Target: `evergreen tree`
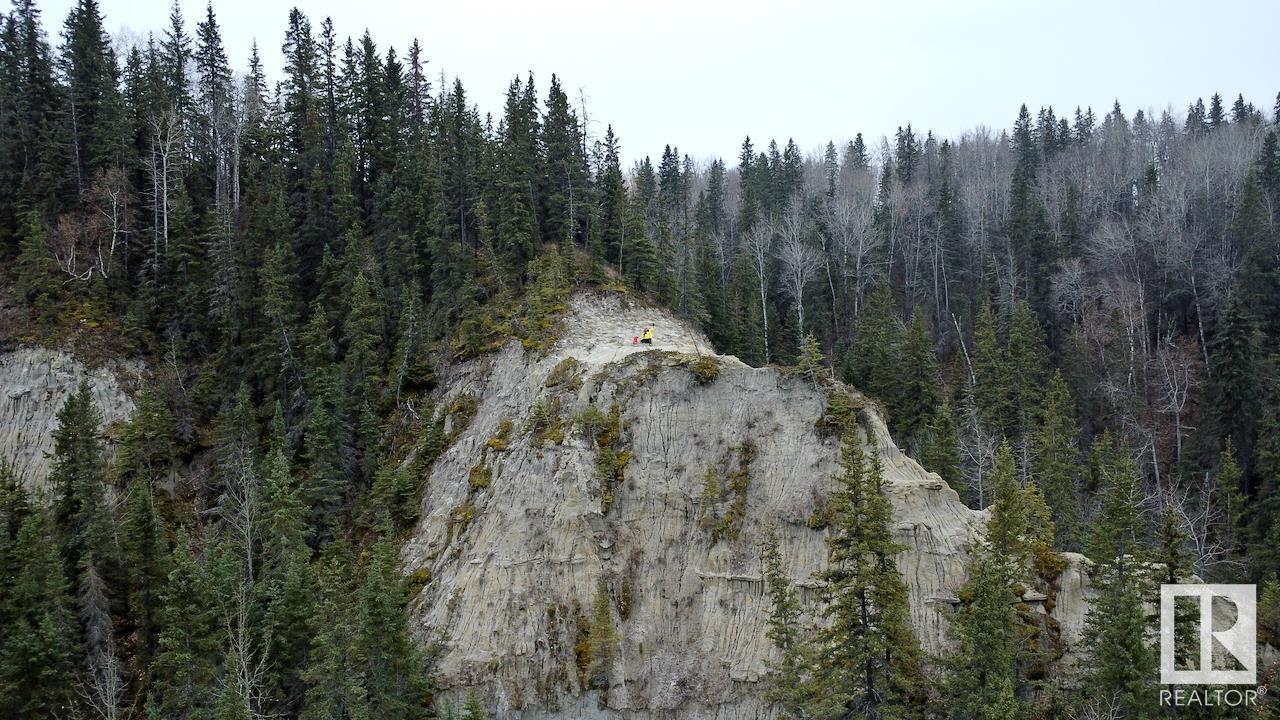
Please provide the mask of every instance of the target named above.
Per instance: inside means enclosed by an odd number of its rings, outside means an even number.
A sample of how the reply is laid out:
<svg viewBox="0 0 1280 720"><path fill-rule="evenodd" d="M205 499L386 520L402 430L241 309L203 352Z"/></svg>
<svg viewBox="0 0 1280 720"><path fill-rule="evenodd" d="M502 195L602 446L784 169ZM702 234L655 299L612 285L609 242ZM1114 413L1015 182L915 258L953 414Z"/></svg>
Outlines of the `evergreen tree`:
<svg viewBox="0 0 1280 720"><path fill-rule="evenodd" d="M958 434L950 404L946 399L935 406L929 418L925 433L926 440L920 456L921 463L928 471L936 473L955 491L962 494L965 492L963 462Z"/></svg>
<svg viewBox="0 0 1280 720"><path fill-rule="evenodd" d="M547 241L572 245L579 241L585 216L586 184L586 166L583 150L582 132L576 112L572 109L556 75L552 75L546 105L547 109L540 140L543 151L542 163L544 223L543 236Z"/></svg>
<svg viewBox="0 0 1280 720"><path fill-rule="evenodd" d="M425 702L427 691L421 656L410 635L406 605L408 600L400 570L395 546L385 540L371 548L365 581L360 593L360 629L355 644L355 655L363 665L366 700L370 716L390 720L408 720L425 717Z"/></svg>
<svg viewBox="0 0 1280 720"><path fill-rule="evenodd" d="M1211 525L1208 529L1214 539L1220 544L1227 559L1233 559L1244 547L1243 527L1245 514L1244 505L1244 489L1243 474L1237 461L1232 441L1228 438L1220 459L1218 471L1214 477L1212 489L1209 491L1214 518Z"/></svg>
<svg viewBox="0 0 1280 720"><path fill-rule="evenodd" d="M516 77L509 87L503 121L500 127L499 165L497 178L499 197L496 205L499 243L512 258L518 268L534 256L540 243L539 211L538 202L541 190L537 185L539 120L531 75L527 87Z"/></svg>
<svg viewBox="0 0 1280 720"><path fill-rule="evenodd" d="M26 216L25 230L20 236L18 254L14 262L19 274L14 285L20 298L30 304L37 313L50 310L53 302L60 294L57 263L50 251L46 228L36 212L29 212Z"/></svg>
<svg viewBox="0 0 1280 720"><path fill-rule="evenodd" d="M1007 346L1011 391L1016 437L1024 444L1030 441L1038 419L1044 388L1047 383L1047 364L1044 335L1038 319L1027 303L1017 303L1012 312Z"/></svg>
<svg viewBox="0 0 1280 720"><path fill-rule="evenodd" d="M76 391L69 396L58 414L59 425L54 434L54 447L50 480L55 489L54 518L61 545L66 576L73 589L78 589L79 576L86 565L92 565L107 576L113 588L118 587L119 578L115 564L118 559L112 527L113 521L105 497L104 467L101 444L98 434L101 423L101 413L95 402L87 379L82 379Z"/></svg>
<svg viewBox="0 0 1280 720"><path fill-rule="evenodd" d="M468 695L463 711L462 720L488 720L489 716L476 694L473 692Z"/></svg>
<svg viewBox="0 0 1280 720"><path fill-rule="evenodd" d="M868 394L881 400L890 411L895 407L897 398L898 356L903 328L888 283L881 278L876 284L857 323L857 329L850 355L850 363L847 380Z"/></svg>
<svg viewBox="0 0 1280 720"><path fill-rule="evenodd" d="M822 381L826 374L826 368L820 345L812 333L807 333L802 339L798 359L797 368L801 374L812 383L816 385Z"/></svg>
<svg viewBox="0 0 1280 720"><path fill-rule="evenodd" d="M205 563L195 556L189 536L180 534L175 544L173 566L161 596L159 652L152 666L151 694L158 708L166 717L186 719L209 718L215 695L217 670L223 642L223 621L218 603L210 601L215 597L216 585Z"/></svg>
<svg viewBox="0 0 1280 720"><path fill-rule="evenodd" d="M1258 168L1258 181L1273 204L1280 202L1280 137L1275 130L1270 130L1264 138L1257 162Z"/></svg>
<svg viewBox="0 0 1280 720"><path fill-rule="evenodd" d="M1074 549L1080 546L1076 472L1077 453L1075 442L1078 432L1074 418L1074 406L1069 389L1060 371L1054 371L1041 411L1041 421L1034 438L1031 468L1031 476L1043 490L1056 532L1054 546L1063 549Z"/></svg>
<svg viewBox="0 0 1280 720"><path fill-rule="evenodd" d="M70 153L73 163L74 186L79 193L86 193L96 174L121 160L122 112L117 61L96 0L79 0L70 12L64 27L61 69L66 82L66 134L70 139Z"/></svg>
<svg viewBox="0 0 1280 720"><path fill-rule="evenodd" d="M354 420L356 441L356 467L360 478L371 478L376 460L375 450L379 430L377 425L380 406L380 383L382 379L383 308L370 283L362 272L357 272L352 282L349 309L344 325L347 350L346 359L346 375L351 406L347 413Z"/></svg>
<svg viewBox="0 0 1280 720"><path fill-rule="evenodd" d="M10 72L11 118L8 122L5 156L12 164L7 174L12 183L0 188L0 218L7 220L0 227L4 259L13 257L12 238L20 235L22 210L44 213L60 207L65 200L59 197L61 172L65 165L65 155L61 150L56 126L65 102L61 85L55 82L50 49L46 41L39 10L33 0L17 0L7 23L4 46L11 55Z"/></svg>
<svg viewBox="0 0 1280 720"><path fill-rule="evenodd" d="M807 647L800 634L800 606L796 590L783 570L777 535L770 533L762 549L762 557L764 577L771 604L771 610L767 635L781 654L781 659L775 670L776 674L774 686L770 691L771 698L781 706L781 716L789 718L805 718L805 707L810 700L807 674L811 659L807 657Z"/></svg>
<svg viewBox="0 0 1280 720"><path fill-rule="evenodd" d="M822 573L827 601L823 611L829 624L817 633L817 654L822 660L810 715L838 717L854 716L879 717L896 715L910 705L918 674L918 651L908 618L906 590L893 557L901 550L892 540L890 505L883 493L883 479L878 456L866 462L854 430L847 427L842 448L842 469L838 489L832 499L834 521L827 541L830 552L830 568Z"/></svg>
<svg viewBox="0 0 1280 720"><path fill-rule="evenodd" d="M1216 130L1226 126L1226 118L1222 98L1219 93L1214 93L1211 99L1208 113L1206 117L1208 130Z"/></svg>
<svg viewBox="0 0 1280 720"><path fill-rule="evenodd" d="M309 412L303 423L304 454L309 464L309 477L303 495L310 509L309 524L320 541L330 537L343 494L345 476L342 455L347 436L329 324L322 305L316 302L309 321L302 334L302 341L309 354L305 357Z"/></svg>
<svg viewBox="0 0 1280 720"><path fill-rule="evenodd" d="M1253 171L1247 176L1239 205L1228 229L1234 250L1243 260L1238 283L1244 305L1259 322L1261 327L1270 337L1280 337L1280 273L1280 248L1277 244L1267 198L1257 171Z"/></svg>
<svg viewBox="0 0 1280 720"><path fill-rule="evenodd" d="M1231 442L1244 461L1243 465L1247 473L1250 467L1262 394L1259 372L1259 338L1255 320L1245 306L1239 291L1231 294L1219 320L1212 349L1213 373L1211 392L1220 437Z"/></svg>
<svg viewBox="0 0 1280 720"><path fill-rule="evenodd" d="M1125 448L1105 433L1095 443L1096 471L1099 475L1101 504L1085 549L1095 564L1091 575L1099 595L1086 616L1085 646L1090 658L1090 679L1097 691L1105 697L1115 697L1127 717L1142 718L1149 716L1151 684L1156 676L1156 658L1147 641L1148 628L1144 603L1150 599L1150 579L1144 564L1146 555L1141 542L1144 531L1139 514L1139 502L1136 472Z"/></svg>
<svg viewBox="0 0 1280 720"><path fill-rule="evenodd" d="M145 478L139 478L130 483L125 503L121 548L128 579L128 605L137 636L134 643L136 663L143 669L143 676L158 653L161 623L163 592L171 567L169 552L164 536L165 528L156 508L151 488Z"/></svg>
<svg viewBox="0 0 1280 720"><path fill-rule="evenodd" d="M3 591L0 613L5 619L4 633L0 635L0 713L7 717L28 718L54 717L65 714L74 704L76 637L75 620L71 612L68 588L51 527L44 513L37 511L26 514L8 552L8 561L14 572L11 583Z"/></svg>
<svg viewBox="0 0 1280 720"><path fill-rule="evenodd" d="M260 473L262 479L260 524L261 552L264 567L270 572L286 571L296 551L304 550L307 537L306 508L298 484L293 475L285 450L283 437L277 437L262 464Z"/></svg>
<svg viewBox="0 0 1280 720"><path fill-rule="evenodd" d="M315 608L311 615L311 639L306 668L301 675L306 685L305 703L300 716L303 720L372 720L368 696L364 687L365 669L356 651L360 638L359 612L353 600L358 597L356 585L350 573L349 548L342 542L330 543L321 559L318 571L318 595Z"/></svg>
<svg viewBox="0 0 1280 720"><path fill-rule="evenodd" d="M994 550L979 549L971 555L968 565L968 580L960 592L962 607L951 617L950 629L957 648L947 662L949 673L947 685L949 716L959 719L1017 718L1024 716L1015 699L1017 679L1015 664L1019 651L1019 625L1014 605L1017 599L1010 590L1009 567Z"/></svg>
<svg viewBox="0 0 1280 720"><path fill-rule="evenodd" d="M301 674L306 665L312 630L311 623L317 591L309 561L311 553L307 544L307 509L285 453L283 433L279 430L263 463L259 536L261 540L262 584L261 594L266 606L261 623L264 642L275 670L268 677L267 695L275 701L278 712L294 717L301 710L305 687Z"/></svg>
<svg viewBox="0 0 1280 720"><path fill-rule="evenodd" d="M984 302L980 309L974 329L974 397L982 420L991 427L1007 435L1011 435L1014 397L1014 391L1010 384L1012 373L1008 356L998 339L995 318L989 303Z"/></svg>
<svg viewBox="0 0 1280 720"><path fill-rule="evenodd" d="M990 480L994 490L994 500L991 510L991 518L988 524L987 540L995 556L1016 564L1025 559L1028 549L1028 538L1032 532L1023 490L1018 481L1013 454L1007 439L998 448Z"/></svg>
<svg viewBox="0 0 1280 720"><path fill-rule="evenodd" d="M175 460L174 419L164 401L152 390L144 390L138 397L136 408L123 431L115 465L120 478L131 483L139 479L148 488L166 479Z"/></svg>
<svg viewBox="0 0 1280 720"><path fill-rule="evenodd" d="M894 404L890 414L894 436L908 454L919 457L925 444L929 423L934 412L941 404L941 385L932 340L920 316L916 315L908 325L894 362L899 385L893 395Z"/></svg>

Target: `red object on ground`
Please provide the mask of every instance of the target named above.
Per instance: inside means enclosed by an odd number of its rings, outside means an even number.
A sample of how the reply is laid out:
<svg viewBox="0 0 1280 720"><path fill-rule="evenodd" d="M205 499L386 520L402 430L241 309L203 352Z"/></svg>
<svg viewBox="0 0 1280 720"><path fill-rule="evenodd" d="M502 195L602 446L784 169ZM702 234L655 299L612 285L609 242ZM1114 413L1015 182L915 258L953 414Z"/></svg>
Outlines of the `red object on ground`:
<svg viewBox="0 0 1280 720"><path fill-rule="evenodd" d="M633 336L633 345L638 345L639 337L637 336Z"/></svg>

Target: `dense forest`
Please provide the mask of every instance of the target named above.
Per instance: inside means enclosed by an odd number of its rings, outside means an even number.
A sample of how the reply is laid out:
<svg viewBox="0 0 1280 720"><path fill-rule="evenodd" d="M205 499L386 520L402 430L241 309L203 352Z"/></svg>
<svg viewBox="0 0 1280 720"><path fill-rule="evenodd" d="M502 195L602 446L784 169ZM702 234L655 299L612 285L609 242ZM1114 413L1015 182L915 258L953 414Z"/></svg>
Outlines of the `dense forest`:
<svg viewBox="0 0 1280 720"><path fill-rule="evenodd" d="M720 351L754 364L799 364L848 381L881 403L898 444L947 480L973 508L995 504L991 553L978 553L948 678L955 717L1020 717L1016 698L1040 697L1033 712L1052 718L1065 700L1039 686L1001 594L1016 573L1001 557L1051 565L1053 550L1082 550L1105 569L1091 664L1096 689L1132 718L1146 715L1155 658L1142 647L1144 587L1126 563L1147 557L1178 573L1261 584L1263 633L1280 640L1280 112L1216 94L1179 112L1018 110L1009 130L978 129L948 140L904 126L879 143L856 139L811 158L790 143L743 141L738 159L697 164L673 146L624 170L613 129L599 136L554 75L541 94L533 75L512 79L500 114L481 114L459 81L433 80L422 46L401 53L290 12L283 39L284 75L271 85L255 50L240 73L226 55L213 8L191 25L175 6L165 29L126 47L110 38L96 0L79 0L52 40L33 0L18 0L0 28L0 341L64 346L87 359L142 358L149 370L134 413L107 454L87 386L62 408L48 493L34 494L6 472L0 488L0 716L30 718L419 718L442 712L429 687L431 651L410 640L406 602L428 577L402 577L396 550L416 518L421 471L450 440L442 418L467 408L432 408L433 359L476 357L515 337L541 348L575 286L604 287L661 301L705 331ZM860 713L922 713L931 701L912 651L873 663L908 643L891 612L865 648L851 650L829 631L811 648L794 636L794 597L774 581L775 635L796 692L778 699L796 717L838 716L836 688L861 687ZM848 446L832 532L833 583L863 583L893 608L903 590L866 558L891 556L878 495L876 462ZM814 647L825 647L830 672L815 670ZM460 715L484 716L476 699Z"/></svg>

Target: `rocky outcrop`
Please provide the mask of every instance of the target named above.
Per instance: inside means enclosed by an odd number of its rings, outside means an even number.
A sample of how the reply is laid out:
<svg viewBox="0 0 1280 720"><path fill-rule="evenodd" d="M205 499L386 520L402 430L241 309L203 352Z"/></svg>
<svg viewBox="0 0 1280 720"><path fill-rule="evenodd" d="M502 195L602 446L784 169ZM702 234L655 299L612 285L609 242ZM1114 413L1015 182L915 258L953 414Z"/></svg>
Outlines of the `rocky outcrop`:
<svg viewBox="0 0 1280 720"><path fill-rule="evenodd" d="M431 578L415 601L415 626L424 643L438 644L437 680L445 693L461 697L472 687L491 700L502 718L771 718L764 693L774 649L765 635L769 606L761 579L760 544L769 532L778 534L786 571L811 604L827 552L816 518L838 470L839 442L815 428L827 404L826 390L775 368L751 368L735 358L711 355L707 340L664 312L629 306L625 298L593 296L576 298L559 343L544 357L525 353L515 343L498 353L445 370L443 407L468 394L477 402L474 416L432 468L424 494L420 524L402 552L407 571ZM949 606L963 580L968 547L983 529L987 513L968 509L944 482L898 450L873 406L865 402L866 442L881 455L895 515L895 535L905 549L897 561L910 590L911 616L926 650L943 649ZM590 638L603 590L614 638L603 664ZM1085 585L1064 583L1053 614L1082 612ZM632 345L632 338L649 322L656 326L655 347Z"/></svg>
<svg viewBox="0 0 1280 720"><path fill-rule="evenodd" d="M9 462L18 478L31 489L42 490L49 472L48 454L53 451L53 434L58 425L57 414L70 394L76 390L82 378L87 378L95 401L102 413L104 429L129 417L134 408L133 402L120 386L112 372L104 368L89 369L65 352L46 348L24 347L0 355L0 457Z"/></svg>

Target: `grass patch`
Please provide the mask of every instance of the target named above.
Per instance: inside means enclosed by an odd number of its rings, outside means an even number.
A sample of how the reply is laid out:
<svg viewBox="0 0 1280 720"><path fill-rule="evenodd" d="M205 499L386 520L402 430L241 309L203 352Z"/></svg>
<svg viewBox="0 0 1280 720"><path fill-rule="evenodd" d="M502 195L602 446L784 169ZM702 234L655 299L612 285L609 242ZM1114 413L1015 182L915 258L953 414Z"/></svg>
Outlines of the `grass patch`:
<svg viewBox="0 0 1280 720"><path fill-rule="evenodd" d="M486 441L485 448L485 452L491 451L497 453L501 453L507 451L513 424L509 418L505 418L499 422L499 426L495 434Z"/></svg>
<svg viewBox="0 0 1280 720"><path fill-rule="evenodd" d="M447 533L447 544L452 542L452 540L462 535L474 518L476 510L473 501L469 498L464 502L457 506L450 512L450 516Z"/></svg>
<svg viewBox="0 0 1280 720"><path fill-rule="evenodd" d="M596 474L600 487L603 509L603 513L607 513L614 499L614 490L621 485L625 478L625 469L632 457L624 441L619 402L614 402L595 435L595 441L597 448Z"/></svg>
<svg viewBox="0 0 1280 720"><path fill-rule="evenodd" d="M720 369L719 362L710 356L701 355L699 356L687 356L682 360L682 365L689 370L698 385L707 385L713 382L718 376Z"/></svg>
<svg viewBox="0 0 1280 720"><path fill-rule="evenodd" d="M489 487L492 479L492 473L489 467L483 461L470 468L468 479L470 489L473 493Z"/></svg>
<svg viewBox="0 0 1280 720"><path fill-rule="evenodd" d="M582 370L581 365L577 359L572 357L566 357L554 366L545 383L546 389L562 387L568 391L577 391L582 385Z"/></svg>
<svg viewBox="0 0 1280 720"><path fill-rule="evenodd" d="M446 409L446 414L449 420L450 436L455 441L467 428L474 419L477 413L479 404L474 394L469 391L464 391L453 400Z"/></svg>
<svg viewBox="0 0 1280 720"><path fill-rule="evenodd" d="M700 501L701 511L700 526L710 534L713 543L723 540L733 540L738 537L746 510L747 496L750 485L750 470L757 449L751 440L746 440L742 444L726 453L719 464L709 467L704 476ZM723 467L734 467L726 472ZM736 467L733 463L736 455Z"/></svg>

